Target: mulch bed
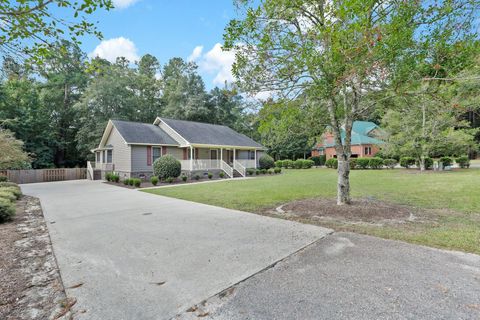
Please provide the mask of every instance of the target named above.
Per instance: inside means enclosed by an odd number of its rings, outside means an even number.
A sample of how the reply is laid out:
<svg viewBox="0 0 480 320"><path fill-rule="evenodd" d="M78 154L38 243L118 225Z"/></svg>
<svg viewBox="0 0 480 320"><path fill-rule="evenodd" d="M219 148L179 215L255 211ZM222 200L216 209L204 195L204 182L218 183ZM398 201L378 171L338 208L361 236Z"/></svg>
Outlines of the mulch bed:
<svg viewBox="0 0 480 320"><path fill-rule="evenodd" d="M17 203L17 210L16 215L12 221L0 225L0 319L68 319L72 316L69 310L75 301L66 297L57 264L53 253L50 239L41 208L39 200L33 197L24 196Z"/></svg>
<svg viewBox="0 0 480 320"><path fill-rule="evenodd" d="M329 221L335 221L343 223L352 224L362 223L369 224L392 224L403 223L417 219L417 214L415 208L384 202L373 199L354 199L350 205L338 206L335 199L313 198L315 199L309 199L294 201L273 209L269 209L267 213L288 218L297 218L302 220Z"/></svg>
<svg viewBox="0 0 480 320"><path fill-rule="evenodd" d="M181 185L196 183L210 181L224 180L226 179L214 178L210 179L206 178L201 179L197 180L191 179L187 179L186 183L182 179L177 179L177 181L171 183L161 182L159 182L155 187L151 182L147 181L142 181L140 189L143 188L147 188L164 186ZM139 189L135 187L134 186L126 185L122 182L114 183L116 182L107 181L102 182L104 183L122 187L130 189Z"/></svg>

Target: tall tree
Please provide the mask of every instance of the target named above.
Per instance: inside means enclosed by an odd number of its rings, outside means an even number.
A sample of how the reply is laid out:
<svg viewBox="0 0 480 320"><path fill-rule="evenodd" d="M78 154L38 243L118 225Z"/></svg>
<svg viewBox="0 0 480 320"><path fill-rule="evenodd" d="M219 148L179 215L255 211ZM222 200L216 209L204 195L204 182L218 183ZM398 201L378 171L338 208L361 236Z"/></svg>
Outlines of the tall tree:
<svg viewBox="0 0 480 320"><path fill-rule="evenodd" d="M23 142L16 139L12 132L8 131L9 130L0 129L0 150L3 150L0 154L0 169L24 169L29 167L30 163L30 159L27 153L23 149Z"/></svg>
<svg viewBox="0 0 480 320"><path fill-rule="evenodd" d="M257 6L255 1L243 0L237 1L244 14L242 18L230 21L224 36L226 49L235 50L236 56L233 71L241 86L248 92L273 91L285 98L293 99L300 94L305 94L329 115L330 127L333 132L338 163L337 204L350 204L350 164L352 123L375 105L366 104L365 96L387 84L394 85L417 75L411 73L413 64L428 58L426 53L433 46L442 45L469 36L479 3L473 0L441 1L415 1L361 0L339 1L319 0L264 0ZM346 134L343 140L341 134L342 128Z"/></svg>

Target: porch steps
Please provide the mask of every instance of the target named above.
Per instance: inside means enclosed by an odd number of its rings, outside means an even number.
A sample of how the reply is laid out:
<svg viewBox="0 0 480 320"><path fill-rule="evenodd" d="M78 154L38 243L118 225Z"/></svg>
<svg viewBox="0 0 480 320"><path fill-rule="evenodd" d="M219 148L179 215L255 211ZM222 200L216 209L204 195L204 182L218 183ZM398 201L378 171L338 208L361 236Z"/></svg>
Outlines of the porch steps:
<svg viewBox="0 0 480 320"><path fill-rule="evenodd" d="M240 172L238 172L235 168L233 171L233 178L242 177L243 177Z"/></svg>

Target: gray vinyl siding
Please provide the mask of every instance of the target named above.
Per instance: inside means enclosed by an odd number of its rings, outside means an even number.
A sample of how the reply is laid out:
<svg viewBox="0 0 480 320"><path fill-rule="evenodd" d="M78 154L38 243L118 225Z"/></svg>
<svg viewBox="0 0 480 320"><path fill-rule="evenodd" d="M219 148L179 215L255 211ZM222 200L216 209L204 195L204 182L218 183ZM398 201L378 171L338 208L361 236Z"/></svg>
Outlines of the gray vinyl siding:
<svg viewBox="0 0 480 320"><path fill-rule="evenodd" d="M107 140L106 145L113 145L112 162L114 165L114 170L119 171L130 172L131 166L131 159L130 155L131 151L130 146L126 144L122 137L119 133L115 127L113 127Z"/></svg>
<svg viewBox="0 0 480 320"><path fill-rule="evenodd" d="M153 169L152 165L147 165L147 146L139 145L132 145L131 148L132 151L131 154L132 172L140 172L153 171Z"/></svg>

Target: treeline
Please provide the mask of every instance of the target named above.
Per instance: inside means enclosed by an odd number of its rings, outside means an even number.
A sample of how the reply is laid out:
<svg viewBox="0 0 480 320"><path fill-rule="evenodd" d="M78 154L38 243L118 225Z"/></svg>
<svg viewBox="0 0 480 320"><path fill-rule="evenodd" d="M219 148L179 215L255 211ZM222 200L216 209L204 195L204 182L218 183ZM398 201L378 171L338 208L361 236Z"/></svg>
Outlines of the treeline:
<svg viewBox="0 0 480 320"><path fill-rule="evenodd" d="M46 59L45 63L33 70L25 63L19 63L8 57L4 58L2 80L0 84L0 127L12 131L18 139L24 141L24 148L32 159L31 167L36 168L84 166L86 160L91 158L90 150L98 143L107 122L110 118L144 122L153 122L157 116L227 125L249 136L255 136L253 115L248 110L248 102L233 88L215 88L207 92L203 80L197 72L197 66L180 58L173 58L162 66L154 56L147 54L134 64L123 58L118 58L115 64L100 58L88 59L85 53L77 46L67 42L57 43L58 53L55 58Z"/></svg>

